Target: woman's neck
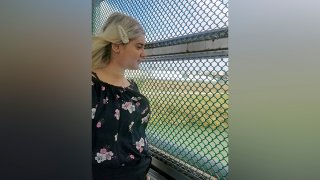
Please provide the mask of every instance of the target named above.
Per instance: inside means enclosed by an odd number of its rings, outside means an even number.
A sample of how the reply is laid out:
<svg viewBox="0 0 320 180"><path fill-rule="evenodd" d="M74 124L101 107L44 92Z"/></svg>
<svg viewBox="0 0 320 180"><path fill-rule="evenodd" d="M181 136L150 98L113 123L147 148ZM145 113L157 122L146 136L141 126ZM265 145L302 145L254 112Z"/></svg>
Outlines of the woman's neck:
<svg viewBox="0 0 320 180"><path fill-rule="evenodd" d="M125 71L126 70L122 68L113 64L110 64L105 67L98 70L100 71L100 72L106 75L107 75L113 79L118 80L116 79L120 80L125 78L124 73Z"/></svg>
<svg viewBox="0 0 320 180"><path fill-rule="evenodd" d="M126 79L124 75L125 69L122 68L113 64L108 64L106 67L94 70L94 71L98 76L100 80L116 86L120 86L125 87L129 85L131 84L126 80Z"/></svg>

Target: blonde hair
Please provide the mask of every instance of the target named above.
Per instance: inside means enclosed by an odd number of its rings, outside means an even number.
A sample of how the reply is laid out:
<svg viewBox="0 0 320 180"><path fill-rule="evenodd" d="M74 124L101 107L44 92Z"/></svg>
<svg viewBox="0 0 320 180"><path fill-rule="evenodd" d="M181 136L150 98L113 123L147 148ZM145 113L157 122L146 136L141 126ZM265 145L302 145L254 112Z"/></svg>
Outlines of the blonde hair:
<svg viewBox="0 0 320 180"><path fill-rule="evenodd" d="M112 13L108 18L102 28L102 31L92 38L93 43L92 44L92 69L102 68L110 61L111 53L111 47L112 43L117 44L122 44L120 43L127 44L131 40L141 36L145 36L145 32L143 28L139 22L133 18L124 14L120 13Z"/></svg>

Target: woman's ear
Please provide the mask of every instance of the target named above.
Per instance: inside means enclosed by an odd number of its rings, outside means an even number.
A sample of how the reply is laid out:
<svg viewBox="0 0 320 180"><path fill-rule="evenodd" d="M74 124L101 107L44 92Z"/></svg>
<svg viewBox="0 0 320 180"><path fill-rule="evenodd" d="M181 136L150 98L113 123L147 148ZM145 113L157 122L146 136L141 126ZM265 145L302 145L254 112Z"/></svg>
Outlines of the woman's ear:
<svg viewBox="0 0 320 180"><path fill-rule="evenodd" d="M120 46L121 45L117 44L112 43L112 51L116 53L117 54L121 53L120 52Z"/></svg>

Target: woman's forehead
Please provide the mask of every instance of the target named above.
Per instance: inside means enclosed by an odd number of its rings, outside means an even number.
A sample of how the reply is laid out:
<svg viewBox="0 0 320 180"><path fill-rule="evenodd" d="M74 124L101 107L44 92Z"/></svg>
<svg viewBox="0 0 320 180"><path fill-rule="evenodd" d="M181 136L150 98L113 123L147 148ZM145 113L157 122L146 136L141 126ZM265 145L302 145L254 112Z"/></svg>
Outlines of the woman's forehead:
<svg viewBox="0 0 320 180"><path fill-rule="evenodd" d="M133 43L137 43L144 44L146 43L145 37L143 36L139 36L141 37L138 37L132 40Z"/></svg>

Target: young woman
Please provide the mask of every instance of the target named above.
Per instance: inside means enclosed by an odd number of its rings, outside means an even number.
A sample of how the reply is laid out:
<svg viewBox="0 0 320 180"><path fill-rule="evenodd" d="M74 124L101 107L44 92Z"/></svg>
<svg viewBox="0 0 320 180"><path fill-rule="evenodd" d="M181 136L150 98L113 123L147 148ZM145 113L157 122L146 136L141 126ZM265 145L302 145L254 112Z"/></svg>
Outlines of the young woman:
<svg viewBox="0 0 320 180"><path fill-rule="evenodd" d="M100 33L93 37L92 62L92 164L93 179L96 180L122 179L127 180L145 180L151 163L151 157L145 132L150 115L150 108L148 99L140 93L136 83L132 80L125 79L124 73L126 69L134 70L139 68L139 64L145 57L144 47L146 42L144 30L137 20L129 16L119 13L113 13L106 21Z"/></svg>

